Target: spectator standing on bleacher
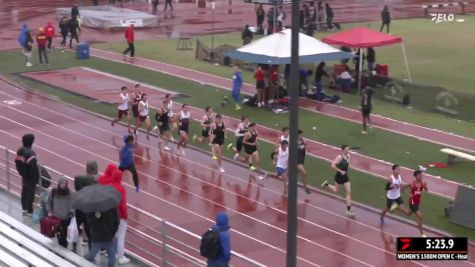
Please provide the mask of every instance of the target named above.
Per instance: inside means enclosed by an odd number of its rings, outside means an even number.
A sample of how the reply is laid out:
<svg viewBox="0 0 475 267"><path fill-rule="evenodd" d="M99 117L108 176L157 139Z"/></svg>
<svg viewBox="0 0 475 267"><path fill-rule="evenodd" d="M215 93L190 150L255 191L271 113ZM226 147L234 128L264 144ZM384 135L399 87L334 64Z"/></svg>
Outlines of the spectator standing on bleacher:
<svg viewBox="0 0 475 267"><path fill-rule="evenodd" d="M111 176L111 186L115 188L122 196L121 201L118 206L119 225L117 233L117 258L119 264L125 264L131 261L125 256L125 252L124 248L125 244L125 238L127 227L127 220L128 216L127 207L127 200L126 191L122 184L123 173L119 170L115 170Z"/></svg>
<svg viewBox="0 0 475 267"><path fill-rule="evenodd" d="M39 181L39 170L37 162L36 153L32 150L32 146L34 141L34 134L25 134L22 138L22 146L17 151L15 162L16 168L22 179L21 203L22 205L23 215L26 216L32 217L33 211L33 204L36 188Z"/></svg>
<svg viewBox="0 0 475 267"><path fill-rule="evenodd" d="M98 163L95 161L88 161L86 164L86 177L91 178L96 184L98 177Z"/></svg>
<svg viewBox="0 0 475 267"><path fill-rule="evenodd" d="M118 215L117 208L114 208L104 212L98 212L87 214L87 218L89 226L90 226L92 243L91 244L91 248L89 252L86 256L86 259L91 262L94 262L94 259L101 248L105 248L108 254L108 267L115 267L116 263L117 238L115 237L119 226L119 219Z"/></svg>
<svg viewBox="0 0 475 267"><path fill-rule="evenodd" d="M49 216L54 216L58 217L61 221L60 229L57 235L59 245L60 245L66 248L68 246L67 237L67 229L70 223L71 219L74 215L74 210L72 207L72 203L71 199L72 195L69 189L68 184L67 177L61 176L58 181L58 185L57 188L52 189L51 193L49 194L47 207Z"/></svg>
<svg viewBox="0 0 475 267"><path fill-rule="evenodd" d="M217 259L213 260L208 258L207 265L209 267L228 267L231 257L231 248L230 231L229 220L228 215L224 212L220 212L216 214L216 224L211 229L219 231L219 242L221 247L221 251Z"/></svg>
<svg viewBox="0 0 475 267"><path fill-rule="evenodd" d="M386 33L389 33L390 24L391 18L389 10L387 5L385 5L381 13L382 23L380 30L381 33L385 25L387 27L386 29Z"/></svg>
<svg viewBox="0 0 475 267"><path fill-rule="evenodd" d="M86 214L79 210L75 211L78 229L80 229L81 223L82 225L82 229L87 239L83 239L83 242L87 242L89 250L91 248L90 233L90 229L86 219ZM92 176L88 174L89 175L83 176L76 176L74 179L74 183L75 191L77 192L81 190L83 188L87 186L92 185L96 183L96 179ZM74 250L76 250L76 244L73 244ZM91 168L90 167L89 163L88 161L87 169ZM97 162L96 165L97 167ZM89 169L88 172L89 174Z"/></svg>
<svg viewBox="0 0 475 267"><path fill-rule="evenodd" d="M373 70L374 70L376 58L375 51L372 47L369 47L367 50L367 56L366 58L368 66L368 70L369 70L371 76Z"/></svg>

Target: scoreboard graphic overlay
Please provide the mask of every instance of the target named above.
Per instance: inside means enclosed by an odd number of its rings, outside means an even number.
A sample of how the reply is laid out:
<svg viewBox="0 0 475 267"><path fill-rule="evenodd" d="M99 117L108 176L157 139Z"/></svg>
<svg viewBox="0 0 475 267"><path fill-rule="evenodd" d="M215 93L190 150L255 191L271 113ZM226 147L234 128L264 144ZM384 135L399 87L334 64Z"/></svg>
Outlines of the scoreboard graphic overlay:
<svg viewBox="0 0 475 267"><path fill-rule="evenodd" d="M468 260L468 242L467 238L457 237L426 237L422 238L408 237L398 237L397 242L397 249L396 254L397 260L438 260L436 261L447 260L451 261L458 260Z"/></svg>

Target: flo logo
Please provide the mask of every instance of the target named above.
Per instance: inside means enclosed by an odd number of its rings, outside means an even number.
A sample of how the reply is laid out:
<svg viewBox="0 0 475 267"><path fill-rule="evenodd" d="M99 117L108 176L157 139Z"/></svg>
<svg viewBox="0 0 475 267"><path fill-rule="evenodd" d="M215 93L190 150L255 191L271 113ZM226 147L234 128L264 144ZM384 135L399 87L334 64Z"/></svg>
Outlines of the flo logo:
<svg viewBox="0 0 475 267"><path fill-rule="evenodd" d="M438 104L436 107L436 109L442 112L447 113L454 115L458 114L457 108L459 103L458 99L452 94L448 92L441 92L436 96L436 100Z"/></svg>
<svg viewBox="0 0 475 267"><path fill-rule="evenodd" d="M464 19L456 19L454 14L437 13L433 13L429 15L433 18L431 18L431 21L436 23L436 24L440 23L451 22L464 22Z"/></svg>

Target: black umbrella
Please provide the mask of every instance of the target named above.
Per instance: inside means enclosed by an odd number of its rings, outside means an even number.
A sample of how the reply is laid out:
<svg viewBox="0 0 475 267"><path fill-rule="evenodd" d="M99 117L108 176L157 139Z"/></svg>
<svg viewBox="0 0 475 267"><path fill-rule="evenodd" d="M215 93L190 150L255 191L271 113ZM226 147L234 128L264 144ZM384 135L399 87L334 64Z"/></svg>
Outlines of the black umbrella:
<svg viewBox="0 0 475 267"><path fill-rule="evenodd" d="M122 198L121 194L114 188L110 186L96 184L94 185L87 186L76 192L72 199L72 207L86 213L99 212L103 212L111 209L118 206Z"/></svg>

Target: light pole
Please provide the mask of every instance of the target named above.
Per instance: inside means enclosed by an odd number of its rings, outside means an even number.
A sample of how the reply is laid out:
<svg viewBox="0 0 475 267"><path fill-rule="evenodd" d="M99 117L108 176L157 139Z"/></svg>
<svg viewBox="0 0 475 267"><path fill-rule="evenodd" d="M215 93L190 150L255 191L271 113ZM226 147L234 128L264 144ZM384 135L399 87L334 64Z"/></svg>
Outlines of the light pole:
<svg viewBox="0 0 475 267"><path fill-rule="evenodd" d="M289 160L288 164L289 170L288 207L287 248L286 267L295 267L296 265L297 237L297 178L298 180L297 165L298 150L297 147L297 139L299 124L298 108L299 88L299 33L300 23L299 1L292 1L291 42L291 57L290 80L289 121Z"/></svg>

